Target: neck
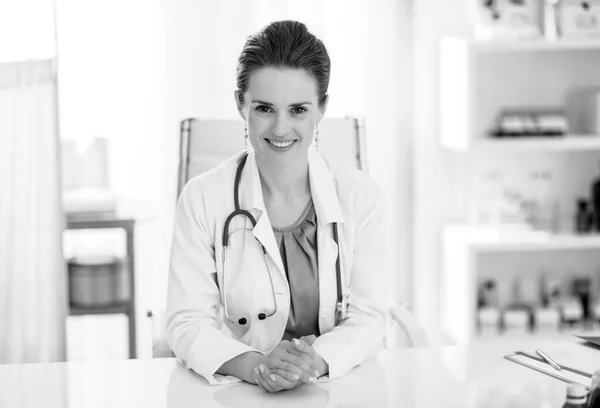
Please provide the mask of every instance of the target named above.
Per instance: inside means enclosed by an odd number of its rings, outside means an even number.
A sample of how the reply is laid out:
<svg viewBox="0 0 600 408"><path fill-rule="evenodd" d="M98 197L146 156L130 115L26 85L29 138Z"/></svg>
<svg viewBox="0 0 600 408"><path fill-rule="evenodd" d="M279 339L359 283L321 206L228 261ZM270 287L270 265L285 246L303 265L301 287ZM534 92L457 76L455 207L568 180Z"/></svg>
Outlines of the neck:
<svg viewBox="0 0 600 408"><path fill-rule="evenodd" d="M306 162L300 165L291 165L283 167L275 166L269 163L262 163L257 161L257 166L259 170L263 195L266 200L287 201L291 201L299 197L304 197L310 193L310 186L308 172L308 163Z"/></svg>

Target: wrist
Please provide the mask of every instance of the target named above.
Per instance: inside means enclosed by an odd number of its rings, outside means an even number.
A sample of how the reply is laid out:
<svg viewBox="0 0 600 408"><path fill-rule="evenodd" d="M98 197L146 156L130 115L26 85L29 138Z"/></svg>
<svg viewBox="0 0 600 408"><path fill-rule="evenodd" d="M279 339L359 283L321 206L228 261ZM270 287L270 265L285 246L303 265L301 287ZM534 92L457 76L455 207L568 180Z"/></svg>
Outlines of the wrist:
<svg viewBox="0 0 600 408"><path fill-rule="evenodd" d="M224 375L231 375L239 378L244 381L251 383L255 383L254 378L254 367L261 363L262 355L257 352L251 351L239 355L224 363L217 372Z"/></svg>
<svg viewBox="0 0 600 408"><path fill-rule="evenodd" d="M318 359L317 364L318 368L319 376L321 376L329 374L329 366L327 362L319 355L318 354Z"/></svg>
<svg viewBox="0 0 600 408"><path fill-rule="evenodd" d="M262 354L255 352L250 352L246 354L245 359L243 364L244 366L244 372L245 378L242 379L245 381L254 384L256 383L255 380L256 375L254 369L256 367L263 363L264 357Z"/></svg>

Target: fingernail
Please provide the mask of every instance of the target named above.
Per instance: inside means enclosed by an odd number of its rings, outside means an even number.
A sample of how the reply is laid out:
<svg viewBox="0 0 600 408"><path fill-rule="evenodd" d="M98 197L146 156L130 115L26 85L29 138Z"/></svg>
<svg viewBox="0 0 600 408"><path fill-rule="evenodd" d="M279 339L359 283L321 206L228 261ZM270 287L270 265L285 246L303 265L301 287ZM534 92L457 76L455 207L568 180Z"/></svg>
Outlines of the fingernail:
<svg viewBox="0 0 600 408"><path fill-rule="evenodd" d="M319 377L319 373L316 369L315 372L314 371L316 377Z"/></svg>
<svg viewBox="0 0 600 408"><path fill-rule="evenodd" d="M272 374L271 373L270 378L271 380L275 382L276 381L276 377Z"/></svg>
<svg viewBox="0 0 600 408"><path fill-rule="evenodd" d="M318 382L317 378L313 377L310 377L309 380L311 383L317 384Z"/></svg>
<svg viewBox="0 0 600 408"><path fill-rule="evenodd" d="M301 342L297 339L293 339L293 343L296 345L299 345L300 343Z"/></svg>
<svg viewBox="0 0 600 408"><path fill-rule="evenodd" d="M259 371L257 367L254 367L254 370L256 374L259 374Z"/></svg>
<svg viewBox="0 0 600 408"><path fill-rule="evenodd" d="M261 365L259 365L260 372L263 373L264 373L264 367L262 363Z"/></svg>
<svg viewBox="0 0 600 408"><path fill-rule="evenodd" d="M297 375L293 375L293 379L296 380L300 379L299 378L299 376Z"/></svg>

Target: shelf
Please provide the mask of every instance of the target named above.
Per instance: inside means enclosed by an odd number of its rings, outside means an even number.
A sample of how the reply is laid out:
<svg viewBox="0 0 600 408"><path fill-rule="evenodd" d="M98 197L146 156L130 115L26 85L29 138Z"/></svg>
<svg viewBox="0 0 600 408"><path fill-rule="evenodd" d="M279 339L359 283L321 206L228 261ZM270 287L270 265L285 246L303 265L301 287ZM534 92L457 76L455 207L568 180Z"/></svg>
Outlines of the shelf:
<svg viewBox="0 0 600 408"><path fill-rule="evenodd" d="M524 229L505 230L491 227L469 226L451 226L446 229L447 238L457 242L461 242L464 247L472 250L488 252L529 251L581 250L600 249L600 234L583 234L579 235L566 233L558 234Z"/></svg>
<svg viewBox="0 0 600 408"><path fill-rule="evenodd" d="M81 315L104 314L116 314L120 313L125 314L129 313L131 306L130 302L121 303L112 305L93 307L79 307L71 306L69 312L70 315Z"/></svg>
<svg viewBox="0 0 600 408"><path fill-rule="evenodd" d="M567 51L590 50L600 50L600 38L591 38L585 38L559 39L552 42L542 38L538 39L520 40L491 40L487 41L481 40L476 40L470 41L477 51L484 52L519 52L523 51L527 52L532 51Z"/></svg>
<svg viewBox="0 0 600 408"><path fill-rule="evenodd" d="M472 144L474 148L480 150L492 150L496 151L499 149L516 150L531 151L535 152L542 151L600 151L600 135L591 134L589 135L570 135L563 137L547 137L549 138L537 137L505 138L490 138L478 140Z"/></svg>
<svg viewBox="0 0 600 408"><path fill-rule="evenodd" d="M473 344L513 343L514 342L525 342L533 340L538 341L551 342L566 341L585 342L574 335L575 334L596 334L597 331L582 329L576 330L572 329L567 331L561 331L553 333L547 332L538 333L532 332L517 334L508 334L486 335L475 334L473 338Z"/></svg>

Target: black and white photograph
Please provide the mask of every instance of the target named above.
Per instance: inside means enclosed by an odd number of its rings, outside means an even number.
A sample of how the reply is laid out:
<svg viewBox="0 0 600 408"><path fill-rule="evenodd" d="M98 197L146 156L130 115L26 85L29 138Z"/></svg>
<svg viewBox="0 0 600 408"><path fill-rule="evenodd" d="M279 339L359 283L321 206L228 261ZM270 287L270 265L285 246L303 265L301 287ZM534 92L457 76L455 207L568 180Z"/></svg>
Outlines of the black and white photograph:
<svg viewBox="0 0 600 408"><path fill-rule="evenodd" d="M341 408L600 408L600 0L82 0L0 0L0 408L231 408L274 407Z"/></svg>

